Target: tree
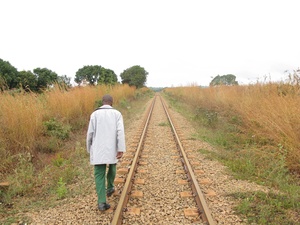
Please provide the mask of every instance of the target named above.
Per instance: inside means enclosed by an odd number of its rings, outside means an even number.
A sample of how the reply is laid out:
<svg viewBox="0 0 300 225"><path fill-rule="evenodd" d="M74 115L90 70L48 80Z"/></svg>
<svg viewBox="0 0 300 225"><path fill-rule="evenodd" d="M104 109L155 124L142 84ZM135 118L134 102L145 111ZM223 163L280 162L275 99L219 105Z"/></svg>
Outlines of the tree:
<svg viewBox="0 0 300 225"><path fill-rule="evenodd" d="M210 86L225 85L229 86L230 85L238 85L238 82L234 79L236 79L236 76L231 74L226 74L228 75L221 75L223 76L218 75L210 82Z"/></svg>
<svg viewBox="0 0 300 225"><path fill-rule="evenodd" d="M19 84L24 90L29 91L37 91L37 78L35 74L34 74L30 71L20 71L19 74L18 79L17 79Z"/></svg>
<svg viewBox="0 0 300 225"><path fill-rule="evenodd" d="M2 92L6 89L8 89L6 82L6 79L5 81L4 77L1 76L1 73L0 75L0 91L2 91Z"/></svg>
<svg viewBox="0 0 300 225"><path fill-rule="evenodd" d="M66 76L67 75L62 75L64 76L58 76L57 81L58 84L61 88L66 89L71 87L71 78Z"/></svg>
<svg viewBox="0 0 300 225"><path fill-rule="evenodd" d="M98 84L114 84L118 82L117 76L114 71L109 69L105 69L103 66L101 69L101 73L99 78L98 80Z"/></svg>
<svg viewBox="0 0 300 225"><path fill-rule="evenodd" d="M9 89L16 88L18 84L17 80L18 74L18 72L16 68L11 65L8 61L3 61L5 60L0 59L0 90L4 90L5 86Z"/></svg>
<svg viewBox="0 0 300 225"><path fill-rule="evenodd" d="M56 83L61 84L65 84L63 85L69 87L71 86L70 82L70 78L66 76L59 76L54 72L46 68L37 68L32 71L34 72L28 71L22 71L18 72L16 68L11 65L10 63L0 59L0 92L6 89L21 88L27 91L41 91L46 88Z"/></svg>
<svg viewBox="0 0 300 225"><path fill-rule="evenodd" d="M144 86L146 82L148 73L144 68L139 66L140 65L135 65L137 66L133 66L123 71L120 75L123 84L126 83L130 85L128 86L135 86L138 88L140 88Z"/></svg>
<svg viewBox="0 0 300 225"><path fill-rule="evenodd" d="M56 73L46 68L37 68L33 70L33 71L37 78L37 90L40 91L48 87L56 82L57 82L58 76Z"/></svg>
<svg viewBox="0 0 300 225"><path fill-rule="evenodd" d="M96 83L101 72L101 66L100 66L94 65L96 66L85 66L81 68L76 72L75 79L74 79L76 83L80 85L82 82L83 81L85 80L89 82L89 84L93 85Z"/></svg>
<svg viewBox="0 0 300 225"><path fill-rule="evenodd" d="M85 79L90 85L101 84L114 84L118 82L117 76L113 70L107 69L98 65L93 65L95 66L85 66L77 71L74 79L76 83L80 85Z"/></svg>

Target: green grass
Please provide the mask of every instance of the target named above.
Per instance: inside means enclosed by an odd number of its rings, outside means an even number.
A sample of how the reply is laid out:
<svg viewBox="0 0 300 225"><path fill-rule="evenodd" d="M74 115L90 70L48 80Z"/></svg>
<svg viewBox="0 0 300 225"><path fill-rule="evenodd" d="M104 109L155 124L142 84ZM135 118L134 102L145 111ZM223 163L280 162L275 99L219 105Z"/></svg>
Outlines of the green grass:
<svg viewBox="0 0 300 225"><path fill-rule="evenodd" d="M295 220L299 220L300 184L299 178L290 173L286 165L286 151L280 144L276 145L270 140L252 135L250 131L243 131L243 122L239 115L232 115L232 112L216 112L199 107L195 108L170 96L165 95L171 107L187 118L195 128L197 132L193 134L191 138L201 140L209 143L215 148L215 152L205 149L198 149L201 153L212 159L215 159L226 165L236 179L248 180L269 187L282 193L280 196L273 193L267 194L259 192L247 193L236 193L232 195L240 200L240 204L236 209L238 213L247 217L249 223L262 224L297 224ZM291 216L289 215L298 215L298 218Z"/></svg>
<svg viewBox="0 0 300 225"><path fill-rule="evenodd" d="M298 195L298 197L281 194L270 193L258 192L249 192L247 193L234 193L232 196L240 201L240 203L235 209L239 215L240 214L245 215L248 219L249 223L253 224L272 225L283 225L281 224L294 225L299 224L299 220L297 224L296 220L300 219L299 215L300 211L300 199ZM296 217L298 213L298 218Z"/></svg>
<svg viewBox="0 0 300 225"><path fill-rule="evenodd" d="M56 192L58 199L62 199L66 197L68 191L66 186L66 182L64 182L62 177L60 177L57 183L57 184Z"/></svg>

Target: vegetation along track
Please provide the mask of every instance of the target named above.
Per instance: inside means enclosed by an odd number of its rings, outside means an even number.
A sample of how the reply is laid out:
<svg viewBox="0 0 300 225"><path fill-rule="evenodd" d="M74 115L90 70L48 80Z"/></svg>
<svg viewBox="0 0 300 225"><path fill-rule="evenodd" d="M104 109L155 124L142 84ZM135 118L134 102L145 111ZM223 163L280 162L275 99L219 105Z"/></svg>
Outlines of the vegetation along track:
<svg viewBox="0 0 300 225"><path fill-rule="evenodd" d="M181 116L170 108L168 110L173 120L173 125L169 122L159 97L155 96L156 100L145 103L147 109L142 117L134 119L126 130L127 151L117 165L116 192L107 201L112 207L103 213L97 209L96 200L97 202L93 177L93 167L90 167L90 177L82 185L91 191L83 196L82 195L69 199L62 200L60 204L54 207L26 213L32 224L114 224L173 224L208 224L206 217L202 218L204 211L195 200L198 195L193 190L191 181L196 179L199 184L209 207L216 224L245 224L244 219L235 215L233 208L236 204L228 195L233 192L256 190L269 191L264 188L248 182L236 180L226 173L223 166L199 153L198 148L211 149L208 144L190 138L194 131L190 124ZM188 166L182 166L186 155L194 174L194 179L186 173ZM175 142L176 136L180 137L181 143ZM182 145L186 153L180 153ZM143 127L148 120L148 128ZM176 134L171 130L173 126L176 130ZM151 117L147 114L152 109ZM132 190L126 190L128 185Z"/></svg>
<svg viewBox="0 0 300 225"><path fill-rule="evenodd" d="M194 172L200 172L193 168L193 155L185 152L180 141L176 130L165 105L160 96L156 96L153 100L143 127L138 131L137 142L132 144L121 163L122 167L118 169L118 174L123 174L115 180L123 184L122 191L112 219L112 224L198 224L215 224L215 223L207 206Z"/></svg>

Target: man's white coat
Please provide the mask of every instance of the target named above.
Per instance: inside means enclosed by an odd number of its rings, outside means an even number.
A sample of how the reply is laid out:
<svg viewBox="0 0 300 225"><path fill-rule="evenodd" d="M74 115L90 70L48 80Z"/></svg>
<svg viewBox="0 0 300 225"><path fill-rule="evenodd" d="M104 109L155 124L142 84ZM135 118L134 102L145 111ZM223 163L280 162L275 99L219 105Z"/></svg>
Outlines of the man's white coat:
<svg viewBox="0 0 300 225"><path fill-rule="evenodd" d="M90 120L89 125L87 133L87 141L86 139L87 146L87 150L90 154L90 162L92 165L105 164L113 164L117 163L117 157L116 159L117 152L126 152L125 140L125 136L123 120L122 114L118 110L114 109L109 105L104 105L90 115Z"/></svg>

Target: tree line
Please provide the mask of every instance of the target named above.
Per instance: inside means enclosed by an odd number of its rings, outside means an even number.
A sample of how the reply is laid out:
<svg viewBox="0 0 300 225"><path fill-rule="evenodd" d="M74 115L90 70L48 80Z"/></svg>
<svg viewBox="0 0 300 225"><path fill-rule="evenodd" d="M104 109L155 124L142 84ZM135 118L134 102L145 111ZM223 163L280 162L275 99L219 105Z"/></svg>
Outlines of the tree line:
<svg viewBox="0 0 300 225"><path fill-rule="evenodd" d="M55 84L57 84L65 88L71 88L71 78L64 75L59 75L55 72L47 68L36 68L31 71L19 71L12 65L7 61L0 59L0 91L16 89L22 89L26 91L41 92ZM74 80L79 86L84 84L89 85L95 85L100 84L113 85L118 83L118 79L117 76L113 70L105 68L99 65L88 65L81 68L77 70ZM124 70L120 75L122 84L128 83L131 86L135 86L139 88L144 86L147 80L148 73L143 67L136 65Z"/></svg>

